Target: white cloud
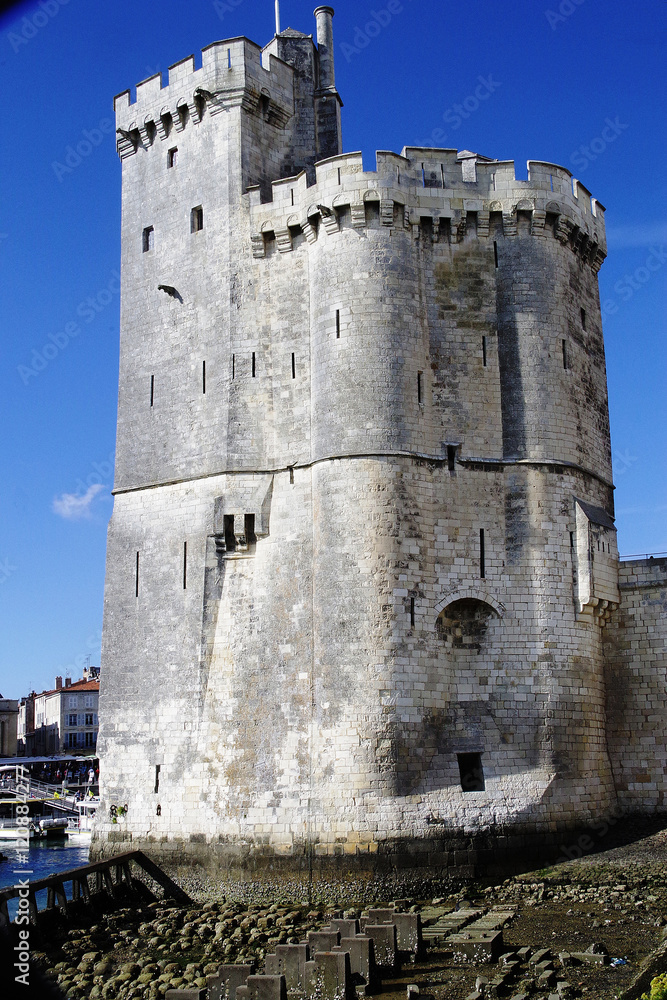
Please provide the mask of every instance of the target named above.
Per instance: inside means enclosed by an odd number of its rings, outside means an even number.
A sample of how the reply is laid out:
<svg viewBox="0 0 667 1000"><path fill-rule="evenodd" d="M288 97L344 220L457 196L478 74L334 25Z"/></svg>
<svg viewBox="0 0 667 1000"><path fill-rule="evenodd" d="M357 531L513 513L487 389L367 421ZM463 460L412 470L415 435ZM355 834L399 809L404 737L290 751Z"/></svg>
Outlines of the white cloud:
<svg viewBox="0 0 667 1000"><path fill-rule="evenodd" d="M53 503L53 510L57 515L69 520L76 520L91 517L91 506L96 496L106 488L100 484L92 484L84 495L71 494L65 493L54 498Z"/></svg>
<svg viewBox="0 0 667 1000"><path fill-rule="evenodd" d="M609 246L615 250L646 247L667 243L667 222L660 222L649 225L611 226L607 228L607 241Z"/></svg>

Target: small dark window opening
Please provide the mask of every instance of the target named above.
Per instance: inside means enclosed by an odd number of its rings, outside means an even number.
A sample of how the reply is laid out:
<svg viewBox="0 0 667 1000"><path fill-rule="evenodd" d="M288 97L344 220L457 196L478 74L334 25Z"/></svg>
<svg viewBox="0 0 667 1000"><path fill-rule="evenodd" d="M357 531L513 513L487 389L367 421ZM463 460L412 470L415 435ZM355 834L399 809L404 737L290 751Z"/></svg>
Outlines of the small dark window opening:
<svg viewBox="0 0 667 1000"><path fill-rule="evenodd" d="M481 757L481 753L463 753L457 755L461 786L462 791L465 793L485 790L484 776Z"/></svg>
<svg viewBox="0 0 667 1000"><path fill-rule="evenodd" d="M410 601L410 621L411 627L415 627L415 598L411 596Z"/></svg>
<svg viewBox="0 0 667 1000"><path fill-rule="evenodd" d="M292 466L293 467L289 467L289 481L292 486L294 483L294 467Z"/></svg>
<svg viewBox="0 0 667 1000"><path fill-rule="evenodd" d="M175 166L177 162L177 157L178 151L177 146L173 148L168 150L168 156L167 165L169 169Z"/></svg>
<svg viewBox="0 0 667 1000"><path fill-rule="evenodd" d="M453 472L455 471L456 461L456 446L448 445L447 448L447 455L448 471Z"/></svg>
<svg viewBox="0 0 667 1000"><path fill-rule="evenodd" d="M291 205L294 206L294 191L295 190L291 189Z"/></svg>
<svg viewBox="0 0 667 1000"><path fill-rule="evenodd" d="M424 163L421 164L422 183L422 187L425 188L426 186L426 179L425 172Z"/></svg>
<svg viewBox="0 0 667 1000"><path fill-rule="evenodd" d="M148 252L154 248L154 227L150 226L143 229L142 240L142 252Z"/></svg>
<svg viewBox="0 0 667 1000"><path fill-rule="evenodd" d="M231 50L229 47L227 51L228 66L231 70L232 65Z"/></svg>
<svg viewBox="0 0 667 1000"><path fill-rule="evenodd" d="M187 540L183 546L183 590L187 589Z"/></svg>
<svg viewBox="0 0 667 1000"><path fill-rule="evenodd" d="M191 214L191 233L195 233L203 230L203 206L199 206L192 209Z"/></svg>
<svg viewBox="0 0 667 1000"><path fill-rule="evenodd" d="M571 549L574 549L574 532L570 532L570 545Z"/></svg>
<svg viewBox="0 0 667 1000"><path fill-rule="evenodd" d="M584 330L586 330L586 311L583 307L580 310L581 321L581 325Z"/></svg>
<svg viewBox="0 0 667 1000"><path fill-rule="evenodd" d="M251 372L252 378L256 377L256 357L255 352L252 352Z"/></svg>
<svg viewBox="0 0 667 1000"><path fill-rule="evenodd" d="M236 541L234 527L234 514L229 515L224 515L223 522L224 527L225 547L227 552L233 552L236 548Z"/></svg>
<svg viewBox="0 0 667 1000"><path fill-rule="evenodd" d="M446 186L445 179L445 174L444 165L441 164L441 172L442 186L443 190Z"/></svg>
<svg viewBox="0 0 667 1000"><path fill-rule="evenodd" d="M150 407L153 407L154 403L154 396L155 376L151 374L150 383Z"/></svg>
<svg viewBox="0 0 667 1000"><path fill-rule="evenodd" d="M569 365L568 362L567 341L564 338L562 341L562 361L564 370L568 370Z"/></svg>
<svg viewBox="0 0 667 1000"><path fill-rule="evenodd" d="M159 790L159 781L160 777L161 765L155 765L155 774L154 793L157 793Z"/></svg>
<svg viewBox="0 0 667 1000"><path fill-rule="evenodd" d="M483 366L486 367L487 365L487 340L486 336L482 336L482 341Z"/></svg>
<svg viewBox="0 0 667 1000"><path fill-rule="evenodd" d="M233 353L232 358L232 380L234 380L235 376L235 356Z"/></svg>
<svg viewBox="0 0 667 1000"><path fill-rule="evenodd" d="M158 803L156 809L156 814L157 816L161 816L162 811L161 808L161 804Z"/></svg>
<svg viewBox="0 0 667 1000"><path fill-rule="evenodd" d="M480 577L485 579L485 530L482 528L479 533L479 546L480 568Z"/></svg>
<svg viewBox="0 0 667 1000"><path fill-rule="evenodd" d="M338 308L336 311L336 338L339 339L340 337L340 311Z"/></svg>
<svg viewBox="0 0 667 1000"><path fill-rule="evenodd" d="M247 545L254 545L257 540L255 532L255 513L247 513L244 517L244 532Z"/></svg>
<svg viewBox="0 0 667 1000"><path fill-rule="evenodd" d="M423 403L423 372L417 372L417 383L418 403L421 404Z"/></svg>
<svg viewBox="0 0 667 1000"><path fill-rule="evenodd" d="M202 363L202 393L205 394L206 392L206 363L204 360Z"/></svg>
<svg viewBox="0 0 667 1000"><path fill-rule="evenodd" d="M135 580L135 597L139 597L139 561L140 555L138 551L136 553Z"/></svg>
<svg viewBox="0 0 667 1000"><path fill-rule="evenodd" d="M292 352L291 357L291 363L292 379L295 379L296 374L295 365L295 354L296 353Z"/></svg>
<svg viewBox="0 0 667 1000"><path fill-rule="evenodd" d="M341 182L341 168L338 168L337 174L338 176L338 183L340 186Z"/></svg>
<svg viewBox="0 0 667 1000"><path fill-rule="evenodd" d="M494 256L495 268L498 268L499 264L498 259L498 250L497 241L494 241L493 245L494 249Z"/></svg>

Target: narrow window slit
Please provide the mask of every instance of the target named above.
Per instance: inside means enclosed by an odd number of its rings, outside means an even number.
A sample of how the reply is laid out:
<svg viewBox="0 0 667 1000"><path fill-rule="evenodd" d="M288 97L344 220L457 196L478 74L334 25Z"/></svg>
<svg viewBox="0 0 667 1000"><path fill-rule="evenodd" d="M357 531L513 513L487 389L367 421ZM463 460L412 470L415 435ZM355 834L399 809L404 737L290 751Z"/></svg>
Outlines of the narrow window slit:
<svg viewBox="0 0 667 1000"><path fill-rule="evenodd" d="M203 206L197 206L191 210L191 233L195 233L203 230Z"/></svg>
<svg viewBox="0 0 667 1000"><path fill-rule="evenodd" d="M161 765L157 764L159 765L155 765L155 776L154 789L154 793L158 793L159 789L160 777Z"/></svg>
<svg viewBox="0 0 667 1000"><path fill-rule="evenodd" d="M154 396L155 376L151 374L150 381L150 407L152 408L154 404Z"/></svg>
<svg viewBox="0 0 667 1000"><path fill-rule="evenodd" d="M202 363L202 393L205 394L206 392L206 363L205 359Z"/></svg>
<svg viewBox="0 0 667 1000"><path fill-rule="evenodd" d="M187 589L187 541L185 541L183 545L183 590Z"/></svg>
<svg viewBox="0 0 667 1000"><path fill-rule="evenodd" d="M445 179L445 173L444 166L445 165L441 164L441 174L442 186L443 190L446 186Z"/></svg>
<svg viewBox="0 0 667 1000"><path fill-rule="evenodd" d="M495 268L498 268L499 265L498 260L498 252L497 241L494 241L493 245L494 249L494 258Z"/></svg>
<svg viewBox="0 0 667 1000"><path fill-rule="evenodd" d="M417 385L418 403L421 404L423 403L423 372L417 372Z"/></svg>
<svg viewBox="0 0 667 1000"><path fill-rule="evenodd" d="M448 471L454 472L456 467L456 446L452 445L447 445L447 455Z"/></svg>
<svg viewBox="0 0 667 1000"><path fill-rule="evenodd" d="M296 353L292 352L291 357L291 363L292 379L295 379L296 374L295 365L295 354Z"/></svg>
<svg viewBox="0 0 667 1000"><path fill-rule="evenodd" d="M244 517L244 533L247 545L250 546L256 544L255 523L255 513L246 513Z"/></svg>
<svg viewBox="0 0 667 1000"><path fill-rule="evenodd" d="M135 596L138 597L139 595L139 563L140 555L138 551L136 553L135 578Z"/></svg>
<svg viewBox="0 0 667 1000"><path fill-rule="evenodd" d="M290 465L289 470L289 481L292 486L294 483L294 467Z"/></svg>
<svg viewBox="0 0 667 1000"><path fill-rule="evenodd" d="M253 378L256 377L256 357L255 352L252 352L251 370L251 374Z"/></svg>
<svg viewBox="0 0 667 1000"><path fill-rule="evenodd" d="M426 179L425 172L424 163L421 164L422 183L422 187L425 188L426 186Z"/></svg>
<svg viewBox="0 0 667 1000"><path fill-rule="evenodd" d="M291 205L294 206L294 191L295 190L291 189Z"/></svg>
<svg viewBox="0 0 667 1000"><path fill-rule="evenodd" d="M564 370L568 370L569 365L568 362L567 341L564 338L562 341L562 361Z"/></svg>
<svg viewBox="0 0 667 1000"><path fill-rule="evenodd" d="M142 249L143 253L151 251L154 247L154 227L150 226L143 229L142 240Z"/></svg>
<svg viewBox="0 0 667 1000"><path fill-rule="evenodd" d="M340 186L341 182L341 168L339 167L337 172L338 178L338 183Z"/></svg>
<svg viewBox="0 0 667 1000"><path fill-rule="evenodd" d="M177 161L177 157L178 151L177 147L168 150L168 160L167 164L168 168L172 168L176 165Z"/></svg>
<svg viewBox="0 0 667 1000"><path fill-rule="evenodd" d="M339 339L340 337L340 311L338 308L336 311L336 338Z"/></svg>
<svg viewBox="0 0 667 1000"><path fill-rule="evenodd" d="M415 598L411 596L410 601L410 621L411 627L415 627Z"/></svg>
<svg viewBox="0 0 667 1000"><path fill-rule="evenodd" d="M485 531L482 527L479 532L479 547L480 569L480 576L483 580L485 577Z"/></svg>
<svg viewBox="0 0 667 1000"><path fill-rule="evenodd" d="M231 49L229 48L228 47L227 54L228 68L231 69L232 65Z"/></svg>
<svg viewBox="0 0 667 1000"><path fill-rule="evenodd" d="M234 526L234 521L235 519L233 514L229 515L225 514L223 520L225 543L225 548L227 552L233 552L236 548L236 542Z"/></svg>
<svg viewBox="0 0 667 1000"><path fill-rule="evenodd" d="M482 336L482 344L483 366L486 367L487 365L487 340L486 336Z"/></svg>
<svg viewBox="0 0 667 1000"><path fill-rule="evenodd" d="M235 356L233 353L232 358L232 380L234 380L235 376Z"/></svg>
<svg viewBox="0 0 667 1000"><path fill-rule="evenodd" d="M581 321L581 325L584 330L586 330L586 311L583 307L580 310Z"/></svg>

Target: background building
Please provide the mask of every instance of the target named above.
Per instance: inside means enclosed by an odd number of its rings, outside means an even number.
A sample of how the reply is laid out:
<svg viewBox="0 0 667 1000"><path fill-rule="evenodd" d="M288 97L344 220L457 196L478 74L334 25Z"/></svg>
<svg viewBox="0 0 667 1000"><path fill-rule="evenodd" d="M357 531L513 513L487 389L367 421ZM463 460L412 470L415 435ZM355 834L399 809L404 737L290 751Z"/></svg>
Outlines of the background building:
<svg viewBox="0 0 667 1000"><path fill-rule="evenodd" d="M33 692L21 701L19 709L19 753L26 756L39 756L55 754L64 751L90 753L96 750L99 725L98 715L99 679L85 679L72 683L70 678L55 677L55 689L38 693Z"/></svg>
<svg viewBox="0 0 667 1000"><path fill-rule="evenodd" d="M0 694L0 756L14 756L17 752L17 729L19 709L18 701L3 699Z"/></svg>

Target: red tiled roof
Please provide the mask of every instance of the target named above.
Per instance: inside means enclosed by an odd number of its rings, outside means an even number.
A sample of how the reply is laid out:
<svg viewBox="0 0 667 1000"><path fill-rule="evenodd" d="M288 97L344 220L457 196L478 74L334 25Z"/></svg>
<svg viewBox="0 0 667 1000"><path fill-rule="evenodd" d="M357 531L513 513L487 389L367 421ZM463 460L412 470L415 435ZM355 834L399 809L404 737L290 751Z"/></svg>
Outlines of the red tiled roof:
<svg viewBox="0 0 667 1000"><path fill-rule="evenodd" d="M99 681L94 680L90 681L85 681L81 680L70 685L59 689L45 690L35 695L36 698L62 693L71 692L94 691L99 691Z"/></svg>

